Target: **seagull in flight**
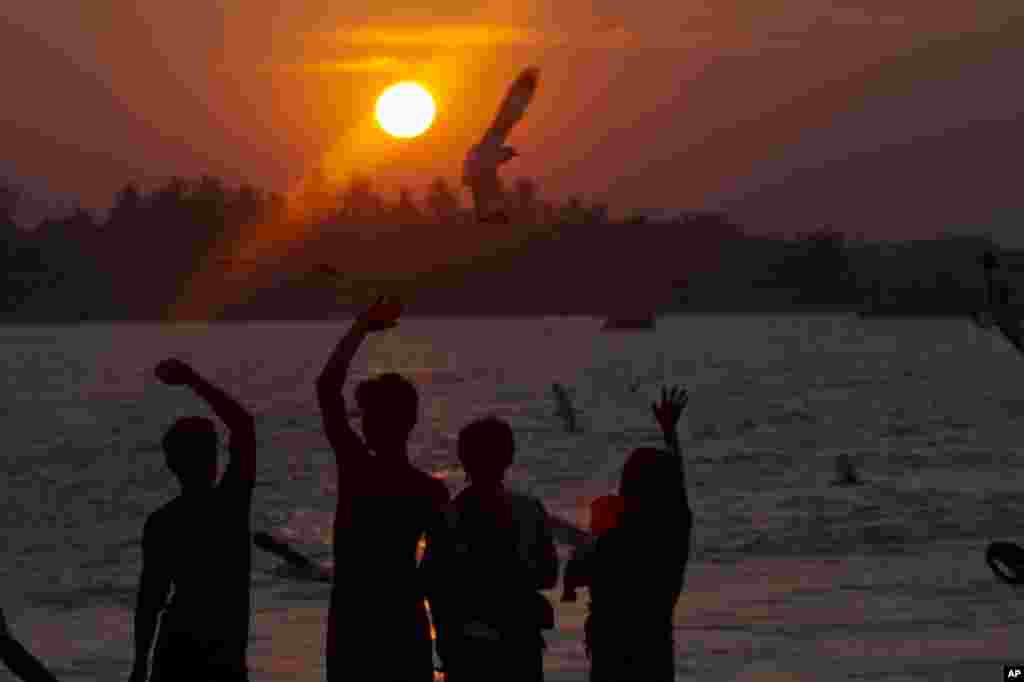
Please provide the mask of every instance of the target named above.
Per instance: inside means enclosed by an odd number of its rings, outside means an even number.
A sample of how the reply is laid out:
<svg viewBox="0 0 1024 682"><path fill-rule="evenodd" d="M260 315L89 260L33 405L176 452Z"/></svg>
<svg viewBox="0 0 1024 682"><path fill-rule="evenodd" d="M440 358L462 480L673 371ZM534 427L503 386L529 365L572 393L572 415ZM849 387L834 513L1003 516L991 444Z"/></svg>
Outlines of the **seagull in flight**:
<svg viewBox="0 0 1024 682"><path fill-rule="evenodd" d="M498 167L519 154L511 147L504 144L512 128L522 119L538 85L539 68L529 67L522 72L510 87L498 111L496 118L479 143L469 150L463 166L463 183L469 187L472 193L477 219L482 222L507 222L501 187L498 177Z"/></svg>

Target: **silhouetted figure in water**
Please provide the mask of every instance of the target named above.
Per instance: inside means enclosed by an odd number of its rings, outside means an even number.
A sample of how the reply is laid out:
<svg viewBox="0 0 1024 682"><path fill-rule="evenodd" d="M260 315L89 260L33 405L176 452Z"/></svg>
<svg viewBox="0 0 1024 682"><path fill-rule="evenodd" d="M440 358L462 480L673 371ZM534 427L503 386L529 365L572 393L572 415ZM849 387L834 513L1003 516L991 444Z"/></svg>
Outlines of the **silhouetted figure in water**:
<svg viewBox="0 0 1024 682"><path fill-rule="evenodd" d="M460 431L457 444L458 455L471 485L458 495L449 514L448 534L427 548L424 560L432 613L438 633L438 648L449 682L472 682L490 680L517 682L538 682L543 680L543 629L554 628L554 608L538 590L554 588L558 577L558 561L546 511L536 498L506 490L503 476L514 461L515 443L513 432L507 423L493 417L472 422Z"/></svg>
<svg viewBox="0 0 1024 682"><path fill-rule="evenodd" d="M57 678L52 675L39 660L26 650L22 644L15 639L9 629L2 609L0 609L0 661L17 677L25 682L57 682Z"/></svg>
<svg viewBox="0 0 1024 682"><path fill-rule="evenodd" d="M579 429L577 421L577 412L573 404L570 396L566 388L557 382L552 385L552 390L556 405L555 415L561 418L565 425L566 430L570 433L577 433Z"/></svg>
<svg viewBox="0 0 1024 682"><path fill-rule="evenodd" d="M620 483L622 509L617 525L599 537L591 553L577 558L572 567L573 582L589 586L592 608L586 624L587 646L592 660L590 682L670 682L674 680L673 613L682 589L686 564L689 557L693 520L687 495L683 462L676 425L688 401L686 390L675 388L670 391L663 389L661 402L652 406L655 417L661 427L669 452L648 448L635 449L626 460Z"/></svg>
<svg viewBox="0 0 1024 682"><path fill-rule="evenodd" d="M988 313L1004 337L1016 348L1018 352L1024 354L1024 331L1021 327L1021 320L1010 306L1010 290L1005 283L995 281L993 275L998 263L993 253L986 253L982 259L986 283L986 297L989 307Z"/></svg>
<svg viewBox="0 0 1024 682"><path fill-rule="evenodd" d="M861 481L858 475L852 459L848 453L841 453L836 460L836 478L832 481L831 485L836 486L850 486L861 485Z"/></svg>
<svg viewBox="0 0 1024 682"><path fill-rule="evenodd" d="M986 562L997 576L1004 581L1012 585L1024 585L1024 549L1014 543L1004 542L992 542L986 550Z"/></svg>
<svg viewBox="0 0 1024 682"><path fill-rule="evenodd" d="M342 391L352 358L368 333L395 327L401 306L381 299L357 319L331 355L315 386L326 435L335 453L338 471L338 496L334 535L335 574L329 609L326 648L327 680L333 682L349 679L414 682L433 682L433 652L428 618L416 563L418 541L425 533L429 544L437 528L443 524L443 512L450 499L446 485L412 466L408 459L407 443L418 416L418 395L412 384L397 374L389 373L360 383L354 394L362 415L362 439L351 428Z"/></svg>
<svg viewBox="0 0 1024 682"><path fill-rule="evenodd" d="M172 359L159 363L154 373L166 385L189 387L205 400L230 431L230 460L220 483L216 485L218 439L213 421L198 416L178 419L162 438L167 465L182 485L182 494L153 513L146 522L143 535L143 565L135 617L135 660L131 682L145 682L149 671L148 657L160 612L167 607L160 621L160 633L153 655L152 682L175 682L182 680L247 680L246 656L251 616L250 573L251 569L250 522L256 448L254 418L236 401L201 377L185 363ZM169 605L166 600L173 585L174 593Z"/></svg>

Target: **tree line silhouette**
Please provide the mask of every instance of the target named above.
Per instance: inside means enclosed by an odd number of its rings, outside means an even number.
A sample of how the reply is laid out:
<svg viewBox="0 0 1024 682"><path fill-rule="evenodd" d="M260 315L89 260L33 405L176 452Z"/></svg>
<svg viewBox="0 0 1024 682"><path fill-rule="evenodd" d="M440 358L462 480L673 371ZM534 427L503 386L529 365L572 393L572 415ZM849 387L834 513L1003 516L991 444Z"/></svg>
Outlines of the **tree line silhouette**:
<svg viewBox="0 0 1024 682"><path fill-rule="evenodd" d="M410 187L400 188L396 202L384 199L367 174L355 174L340 186L315 169L296 192L287 196L245 184L233 188L217 177L174 178L146 192L133 182L119 190L104 221L78 206L63 218L45 218L32 230L22 230L14 223L20 195L10 184L0 183L0 236L5 276L0 293L0 316L9 320L72 321L84 319L163 319L165 309L195 274L235 255L223 245L277 241L280 249L265 259L259 297L237 307L227 317L321 316L328 309L322 284L311 281L307 274L337 253L358 264L349 274L354 282L412 279L431 303L429 312L603 313L615 302L657 290L661 307L742 308L743 291L749 292L749 308L756 309L765 292L784 292L773 305L908 307L929 311L974 307L978 293L968 271L958 272L947 256L961 258L995 248L990 238L954 236L899 245L852 241L827 225L790 239L749 235L723 212L684 212L669 220L651 220L641 214L613 221L607 204L586 202L578 195L561 202L542 199L536 180L520 177L506 193L508 225L476 224L472 211L443 177L431 181L418 201ZM469 299L483 286L507 295L501 310L487 311ZM296 308L285 301L298 293L304 302Z"/></svg>

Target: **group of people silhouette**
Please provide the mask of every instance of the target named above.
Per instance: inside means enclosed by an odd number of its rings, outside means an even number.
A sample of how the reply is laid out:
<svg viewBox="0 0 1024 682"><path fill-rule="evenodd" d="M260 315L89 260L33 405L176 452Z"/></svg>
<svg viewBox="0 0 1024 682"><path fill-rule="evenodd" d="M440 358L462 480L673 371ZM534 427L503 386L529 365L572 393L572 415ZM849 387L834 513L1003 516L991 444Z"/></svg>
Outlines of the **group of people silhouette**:
<svg viewBox="0 0 1024 682"><path fill-rule="evenodd" d="M353 428L343 392L353 357L368 335L395 327L402 309L398 301L381 298L358 317L331 354L315 385L325 434L336 456L338 488L334 530L334 571L326 629L325 658L327 682L355 679L388 682L434 682L434 644L448 682L487 680L525 682L543 680L544 630L555 627L555 608L540 591L555 588L560 573L549 518L540 500L507 489L504 476L516 457L515 436L509 424L495 417L474 420L460 431L455 449L470 484L453 500L445 483L411 465L407 446L419 412L419 397L415 386L396 372L361 381L355 390L361 434ZM229 464L217 483L218 438L214 423L205 417L178 418L161 439L167 467L180 482L181 494L148 516L142 533L143 563L134 620L134 662L130 682L230 682L248 680L246 656L251 620L251 515L256 464L257 420L237 401L180 360L168 359L156 365L155 376L166 385L188 387L204 400L229 430ZM589 587L591 603L585 629L592 682L662 682L674 679L672 613L682 590L693 525L676 425L689 400L685 389L666 387L652 409L667 449L640 448L629 454L622 471L619 494L594 501L593 542L579 549L566 567L566 591ZM0 610L0 661L26 682L53 681L55 677L12 636ZM653 545L660 549L656 561L637 560ZM421 538L427 545L417 562Z"/></svg>

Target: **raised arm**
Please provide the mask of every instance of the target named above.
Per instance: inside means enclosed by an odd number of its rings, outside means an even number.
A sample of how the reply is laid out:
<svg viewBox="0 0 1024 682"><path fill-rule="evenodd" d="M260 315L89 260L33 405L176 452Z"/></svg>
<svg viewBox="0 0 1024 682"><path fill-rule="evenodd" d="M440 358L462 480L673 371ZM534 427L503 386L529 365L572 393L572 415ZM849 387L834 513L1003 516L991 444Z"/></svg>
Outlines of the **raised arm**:
<svg viewBox="0 0 1024 682"><path fill-rule="evenodd" d="M27 682L57 682L57 678L48 671L39 660L26 650L22 644L15 639L9 630L2 609L0 609L0 659L4 664L16 677Z"/></svg>
<svg viewBox="0 0 1024 682"><path fill-rule="evenodd" d="M176 359L168 359L160 363L155 370L157 377L166 384L188 386L211 407L214 412L225 424L229 430L231 459L227 473L236 472L243 480L250 481L255 478L255 423L251 414L237 401L218 387L210 383L184 362Z"/></svg>
<svg viewBox="0 0 1024 682"><path fill-rule="evenodd" d="M149 656L156 630L159 614L165 605L170 591L171 579L166 570L167 560L159 553L159 546L155 538L151 520L146 525L143 535L143 567L138 594L134 620L135 660L130 682L145 682L148 676L149 666Z"/></svg>
<svg viewBox="0 0 1024 682"><path fill-rule="evenodd" d="M334 349L316 382L316 392L324 423L325 432L336 454L349 451L353 448L363 448L363 444L350 426L342 392L352 359L368 333L388 329L396 326L401 307L397 301L387 301L382 297L356 320Z"/></svg>
<svg viewBox="0 0 1024 682"><path fill-rule="evenodd" d="M663 387L661 402L652 404L654 416L661 429L666 446L678 464L684 499L686 499L686 485L685 470L680 443L677 430L677 424L688 403L689 397L687 391L679 386L668 389Z"/></svg>

